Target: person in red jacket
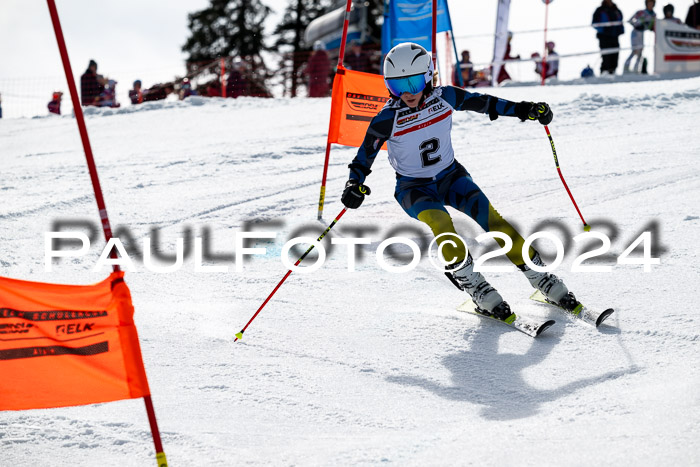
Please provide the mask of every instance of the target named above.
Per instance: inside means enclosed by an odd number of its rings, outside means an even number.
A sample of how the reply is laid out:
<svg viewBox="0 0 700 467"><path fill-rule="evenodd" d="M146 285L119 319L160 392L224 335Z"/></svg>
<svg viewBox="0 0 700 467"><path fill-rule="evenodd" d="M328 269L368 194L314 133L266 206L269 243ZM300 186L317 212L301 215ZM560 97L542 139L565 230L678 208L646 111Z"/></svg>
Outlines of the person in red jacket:
<svg viewBox="0 0 700 467"><path fill-rule="evenodd" d="M133 89L129 90L128 94L132 105L136 105L141 103L144 101L142 89L142 84L141 80L135 80L133 84Z"/></svg>
<svg viewBox="0 0 700 467"><path fill-rule="evenodd" d="M320 41L315 42L313 48L314 51L307 64L306 70L309 80L309 97L328 97L330 89L329 83L330 69L330 60L328 54L325 49L325 45Z"/></svg>
<svg viewBox="0 0 700 467"><path fill-rule="evenodd" d="M244 96L249 96L251 93L251 84L244 64L240 58L234 60L226 82L226 96L230 98L236 98Z"/></svg>
<svg viewBox="0 0 700 467"><path fill-rule="evenodd" d="M55 114L60 115L61 113L60 107L63 93L59 91L53 93L52 100L48 104L48 108L49 112Z"/></svg>
<svg viewBox="0 0 700 467"><path fill-rule="evenodd" d="M511 56L511 42L513 35L509 30L508 35L507 44L503 60L507 60L520 59L520 55L515 56ZM497 81L499 84L506 80L510 80L511 78L505 68L505 63L501 66Z"/></svg>

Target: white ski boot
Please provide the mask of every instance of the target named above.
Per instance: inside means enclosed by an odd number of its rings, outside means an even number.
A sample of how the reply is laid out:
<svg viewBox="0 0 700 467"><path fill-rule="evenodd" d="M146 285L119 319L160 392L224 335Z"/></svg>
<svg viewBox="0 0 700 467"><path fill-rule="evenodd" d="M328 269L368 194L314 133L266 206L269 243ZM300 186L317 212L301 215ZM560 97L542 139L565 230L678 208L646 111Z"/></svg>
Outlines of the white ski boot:
<svg viewBox="0 0 700 467"><path fill-rule="evenodd" d="M509 305L503 300L501 296L485 279L481 273L474 271L474 264L471 255L469 255L464 265L457 269L452 269L449 265L445 274L456 287L469 293L477 308L480 311L504 321L512 314Z"/></svg>
<svg viewBox="0 0 700 467"><path fill-rule="evenodd" d="M531 269L525 263L520 267L532 286L538 290L545 296L547 300L566 309L573 310L579 303L560 278L553 274L546 272L539 272ZM546 266L539 254L535 252L535 256L530 260L536 265L542 267Z"/></svg>

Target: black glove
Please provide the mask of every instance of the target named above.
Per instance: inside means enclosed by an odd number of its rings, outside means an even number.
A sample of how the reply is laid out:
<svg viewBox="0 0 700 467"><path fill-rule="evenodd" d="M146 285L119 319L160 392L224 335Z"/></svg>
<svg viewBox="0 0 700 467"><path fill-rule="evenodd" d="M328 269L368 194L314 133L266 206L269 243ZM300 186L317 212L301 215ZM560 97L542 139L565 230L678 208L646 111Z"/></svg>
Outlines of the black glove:
<svg viewBox="0 0 700 467"><path fill-rule="evenodd" d="M523 102L516 104L515 115L523 121L528 120L537 120L544 125L548 125L553 120L553 114L548 104L543 102L537 103L529 102Z"/></svg>
<svg viewBox="0 0 700 467"><path fill-rule="evenodd" d="M353 209L357 209L362 203L366 195L369 195L371 192L370 188L364 185L359 184L358 180L348 180L347 182L341 198L342 203L348 208Z"/></svg>

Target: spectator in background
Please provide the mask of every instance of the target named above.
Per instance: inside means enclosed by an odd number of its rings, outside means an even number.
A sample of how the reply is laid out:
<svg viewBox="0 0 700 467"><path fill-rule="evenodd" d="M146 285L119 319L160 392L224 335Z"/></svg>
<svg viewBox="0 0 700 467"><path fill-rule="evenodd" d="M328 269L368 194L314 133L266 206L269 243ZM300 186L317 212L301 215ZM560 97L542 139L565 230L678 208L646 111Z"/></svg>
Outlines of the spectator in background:
<svg viewBox="0 0 700 467"><path fill-rule="evenodd" d="M141 80L135 80L133 83L133 89L129 90L128 94L132 105L136 105L141 103L144 101L143 97L142 88L142 84Z"/></svg>
<svg viewBox="0 0 700 467"><path fill-rule="evenodd" d="M48 104L48 108L49 112L54 114L61 115L61 108L60 110L62 98L63 93L59 91L55 91L52 96L52 100Z"/></svg>
<svg viewBox="0 0 700 467"><path fill-rule="evenodd" d="M192 84L189 78L182 79L182 84L180 87L180 100L184 100L191 96L197 96L197 90L192 88Z"/></svg>
<svg viewBox="0 0 700 467"><path fill-rule="evenodd" d="M547 78L556 77L558 74L559 57L555 50L555 43L551 41L546 43L547 51L547 57L544 63L541 59L539 53L533 53L531 57L535 59L535 65L536 63L535 72L540 76L542 76L544 66L544 77Z"/></svg>
<svg viewBox="0 0 700 467"><path fill-rule="evenodd" d="M689 8L686 19L685 24L691 27L696 29L700 29L700 5L697 0L695 0L695 4L691 5Z"/></svg>
<svg viewBox="0 0 700 467"><path fill-rule="evenodd" d="M632 52L625 62L624 67L624 73L629 72L632 59L636 57L636 61L634 67L634 72L639 72L639 67L642 60L642 54L644 46L644 32L647 30L654 31L656 14L653 10L655 4L655 0L645 0L646 9L637 11L629 21L633 28L631 35Z"/></svg>
<svg viewBox="0 0 700 467"><path fill-rule="evenodd" d="M369 55L362 50L362 46L358 40L351 40L349 51L345 58L344 63L348 69L361 72L371 72L371 63Z"/></svg>
<svg viewBox="0 0 700 467"><path fill-rule="evenodd" d="M597 23L622 22L623 17L622 13L617 6L612 0L603 0L601 6L596 9L594 13L592 22L597 32L597 36L602 54L602 61L600 70L601 74L606 73L615 74L618 65L619 55L619 50L612 53L608 52L608 49L619 49L619 36L624 33L624 26L621 24L601 26L595 26Z"/></svg>
<svg viewBox="0 0 700 467"><path fill-rule="evenodd" d="M245 66L240 58L236 58L232 63L232 67L227 79L226 88L226 97L235 98L243 96L250 96L250 83L246 74Z"/></svg>
<svg viewBox="0 0 700 467"><path fill-rule="evenodd" d="M0 96L0 118L2 118L2 102L1 93Z"/></svg>
<svg viewBox="0 0 700 467"><path fill-rule="evenodd" d="M217 80L210 82L207 86L206 91L206 95L209 97L220 97L222 96L221 89L221 84L219 80Z"/></svg>
<svg viewBox="0 0 700 467"><path fill-rule="evenodd" d="M174 85L171 83L166 83L164 84L157 84L146 90L143 94L143 102L152 101L163 100L174 91Z"/></svg>
<svg viewBox="0 0 700 467"><path fill-rule="evenodd" d="M680 19L673 16L674 14L674 6L671 4L667 4L667 5L663 7L664 20L667 20L673 22L677 24L683 24L683 23Z"/></svg>
<svg viewBox="0 0 700 467"><path fill-rule="evenodd" d="M459 81L457 73L461 73L462 83L463 87L474 86L475 81L473 64L470 59L470 51L464 49L461 53L460 65L458 71L456 68L453 83L455 86L459 86L460 81Z"/></svg>
<svg viewBox="0 0 700 467"><path fill-rule="evenodd" d="M88 68L81 77L81 104L84 106L99 105L100 96L104 90L107 79L97 74L97 64L94 60L90 60Z"/></svg>
<svg viewBox="0 0 700 467"><path fill-rule="evenodd" d="M98 105L102 107L111 107L115 108L120 107L120 103L117 102L116 97L116 88L117 80L109 79L104 87L104 89L100 96Z"/></svg>
<svg viewBox="0 0 700 467"><path fill-rule="evenodd" d="M520 55L515 56L511 56L511 42L513 35L513 33L509 31L505 53L503 58L504 62L506 60L520 59ZM506 80L510 80L511 78L505 68L505 63L501 66L497 81L499 84Z"/></svg>
<svg viewBox="0 0 700 467"><path fill-rule="evenodd" d="M313 52L307 64L306 71L309 79L308 92L309 97L327 97L329 93L330 60L328 54L325 49L325 45L320 41L315 41L313 48Z"/></svg>

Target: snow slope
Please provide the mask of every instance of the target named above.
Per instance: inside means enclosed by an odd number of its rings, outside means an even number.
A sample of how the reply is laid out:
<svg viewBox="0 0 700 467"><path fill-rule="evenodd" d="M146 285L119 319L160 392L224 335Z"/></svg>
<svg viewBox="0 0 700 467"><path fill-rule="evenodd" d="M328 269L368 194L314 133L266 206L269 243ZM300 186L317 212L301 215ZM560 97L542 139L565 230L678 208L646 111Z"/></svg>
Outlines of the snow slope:
<svg viewBox="0 0 700 467"><path fill-rule="evenodd" d="M453 311L466 298L424 259L411 274L389 274L380 268L373 254L381 240L397 233L419 240L418 232L390 232L397 227L429 231L405 215L393 198L394 175L381 154L367 183L374 191L360 210L346 213L334 230L337 236L354 236L350 228L375 228L355 272L348 272L346 250L337 246L320 272L292 275L237 344L232 339L286 272L278 257L283 243L299 227L324 228L315 221L330 100L194 99L91 112L87 120L113 228L127 227L138 243L158 229L163 253L172 254L176 240L189 229L199 237L209 227L214 253L233 256L236 231L274 230L278 238L266 244L269 254L247 260L239 273L231 257L207 265L229 266L229 272L196 273L191 256L177 273L155 274L135 259L136 271L125 276L133 294L143 354L170 465L700 465L700 321L692 305L700 283L697 240L700 229L700 142L697 137L700 78L686 80L493 90L494 94L513 100L547 100L556 116L550 127L564 175L587 221L610 235L617 228L610 253L601 264L614 266L611 273L571 273L578 250L572 249L556 272L591 307L616 307L616 313L598 331L527 299L532 289L520 273L489 273L489 277L516 311L558 322L536 341L501 325ZM97 222L97 213L74 118L67 116L2 121L2 177L0 181L0 275L51 282L93 283L108 273L92 271L103 246L100 232L88 256L55 263L52 273L44 272L44 234L55 220L82 219ZM561 222L572 236L581 232L581 223L558 178L545 132L540 125L461 112L454 117L453 142L458 157L500 212L529 236L545 220ZM1 465L153 465L153 449L143 404L134 400L82 407L0 413ZM653 243L662 263L646 274L639 265L615 265L615 258L654 221L658 226ZM324 217L330 221L342 208L339 198L354 149L333 147ZM469 237L480 233L468 217L455 215L457 229Z"/></svg>

